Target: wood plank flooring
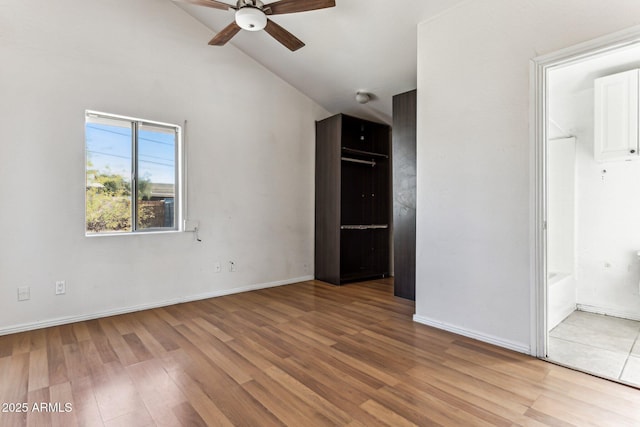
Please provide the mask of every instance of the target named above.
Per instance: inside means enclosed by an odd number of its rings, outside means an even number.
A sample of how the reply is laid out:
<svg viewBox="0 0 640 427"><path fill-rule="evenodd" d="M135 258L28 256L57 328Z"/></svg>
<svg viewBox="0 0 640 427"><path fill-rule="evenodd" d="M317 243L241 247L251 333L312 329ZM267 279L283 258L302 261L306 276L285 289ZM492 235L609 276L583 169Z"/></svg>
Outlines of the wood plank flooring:
<svg viewBox="0 0 640 427"><path fill-rule="evenodd" d="M412 322L413 303L393 297L391 281L383 280L337 287L313 281L0 337L0 426L351 426L557 426L640 426L640 390L609 382L503 349Z"/></svg>

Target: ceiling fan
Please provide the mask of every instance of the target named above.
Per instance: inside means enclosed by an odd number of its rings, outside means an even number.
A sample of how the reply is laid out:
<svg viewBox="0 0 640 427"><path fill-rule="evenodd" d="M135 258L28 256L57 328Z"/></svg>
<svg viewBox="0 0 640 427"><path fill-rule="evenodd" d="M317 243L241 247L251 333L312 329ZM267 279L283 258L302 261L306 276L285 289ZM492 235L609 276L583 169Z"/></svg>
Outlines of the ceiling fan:
<svg viewBox="0 0 640 427"><path fill-rule="evenodd" d="M296 51L305 45L302 41L279 25L267 18L267 15L274 15L301 12L334 7L336 0L282 0L271 3L265 4L260 0L237 0L236 7L216 0L177 0L188 3L222 10L235 9L235 21L220 31L208 44L217 46L221 46L225 44L242 29L250 31L258 31L263 29L280 43L292 51Z"/></svg>

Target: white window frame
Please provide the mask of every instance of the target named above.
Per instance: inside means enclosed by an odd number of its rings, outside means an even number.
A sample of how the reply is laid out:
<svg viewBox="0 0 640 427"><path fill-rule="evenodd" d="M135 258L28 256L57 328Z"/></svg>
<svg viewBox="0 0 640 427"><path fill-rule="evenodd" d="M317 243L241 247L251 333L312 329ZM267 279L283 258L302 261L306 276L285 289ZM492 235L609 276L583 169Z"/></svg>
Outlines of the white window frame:
<svg viewBox="0 0 640 427"><path fill-rule="evenodd" d="M87 145L86 124L88 118L101 118L131 122L133 132L131 145L132 153L132 163L131 192L132 196L131 217L132 226L130 231L92 233L87 231L87 194L85 186L85 206L84 224L85 236L89 237L106 236L119 236L184 232L184 197L185 191L183 131L182 126L176 124L156 121L92 110L85 110L85 136L84 140L85 156L84 177L86 181L87 171ZM149 125L174 129L176 133L175 164L175 185L174 208L174 227L162 227L137 229L137 166L138 160L137 133L140 125Z"/></svg>

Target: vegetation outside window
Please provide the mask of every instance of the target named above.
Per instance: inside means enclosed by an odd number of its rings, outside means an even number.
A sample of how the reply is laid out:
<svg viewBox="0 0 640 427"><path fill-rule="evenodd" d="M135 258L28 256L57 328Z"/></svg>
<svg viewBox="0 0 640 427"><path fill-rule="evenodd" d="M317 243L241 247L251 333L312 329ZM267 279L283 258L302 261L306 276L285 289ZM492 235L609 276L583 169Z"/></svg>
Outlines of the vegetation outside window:
<svg viewBox="0 0 640 427"><path fill-rule="evenodd" d="M180 222L180 138L181 130L180 126L96 112L87 110L85 124L86 173L86 235L178 230Z"/></svg>

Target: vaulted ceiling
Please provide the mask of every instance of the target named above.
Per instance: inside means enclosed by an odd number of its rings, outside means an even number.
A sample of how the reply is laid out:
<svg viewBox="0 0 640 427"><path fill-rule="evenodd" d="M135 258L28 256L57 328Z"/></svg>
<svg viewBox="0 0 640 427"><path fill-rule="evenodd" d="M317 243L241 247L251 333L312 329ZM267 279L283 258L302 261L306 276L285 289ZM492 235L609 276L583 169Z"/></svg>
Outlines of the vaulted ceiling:
<svg viewBox="0 0 640 427"><path fill-rule="evenodd" d="M272 20L292 33L307 45L296 52L291 52L263 31L254 32L242 31L229 42L317 102L331 113L345 113L379 121L391 122L392 96L416 88L416 45L417 25L456 5L464 0L336 0L336 6L332 8L292 14L272 16ZM212 37L234 20L234 10L224 11L182 3L175 3L180 7L212 30ZM358 104L354 98L357 91L365 91L374 95L368 104ZM234 0L219 0L234 6ZM227 47L211 47L211 49L226 49ZM264 0L265 5L275 0Z"/></svg>

